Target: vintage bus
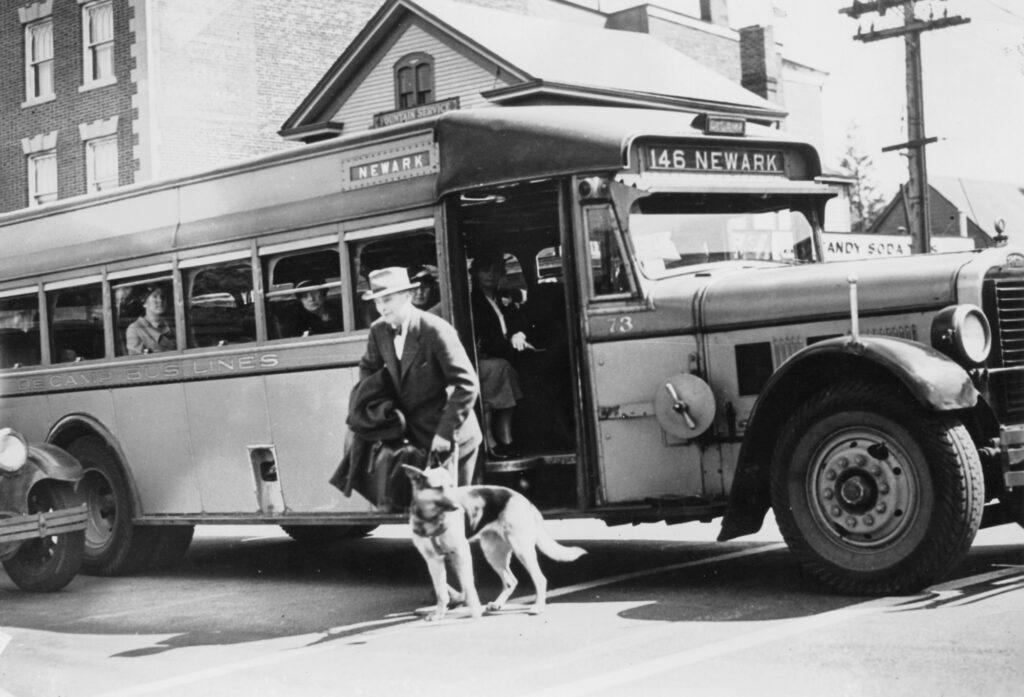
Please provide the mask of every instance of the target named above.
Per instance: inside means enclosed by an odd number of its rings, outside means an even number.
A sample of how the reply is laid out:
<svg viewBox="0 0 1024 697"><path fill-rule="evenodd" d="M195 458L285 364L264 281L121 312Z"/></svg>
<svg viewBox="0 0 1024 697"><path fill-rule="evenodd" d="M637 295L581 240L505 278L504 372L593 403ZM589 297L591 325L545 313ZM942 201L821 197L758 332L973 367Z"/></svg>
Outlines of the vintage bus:
<svg viewBox="0 0 1024 697"><path fill-rule="evenodd" d="M433 271L439 283L441 308L475 356L467 266L476 255L501 253L533 346L517 363L524 395L512 422L521 457L481 456L482 481L518 487L552 517L595 517L611 523L722 521L721 540L755 532L770 508L799 562L827 587L852 594L913 591L945 575L965 555L981 522L1022 521L1024 390L1024 256L1006 249L824 264L821 223L829 196L814 148L731 117L581 106L469 109L314 144L201 174L64 201L0 216L0 422L71 452L86 468L82 488L91 504L85 568L95 574L121 574L173 561L186 550L196 523L278 523L298 541L359 534L403 515L381 512L358 494L347 498L326 483L343 455L346 412L373 311L361 298L369 270L396 265ZM154 286L167 297L174 340L165 352L132 353L125 337ZM338 320L325 334L292 330L297 283L323 288Z"/></svg>

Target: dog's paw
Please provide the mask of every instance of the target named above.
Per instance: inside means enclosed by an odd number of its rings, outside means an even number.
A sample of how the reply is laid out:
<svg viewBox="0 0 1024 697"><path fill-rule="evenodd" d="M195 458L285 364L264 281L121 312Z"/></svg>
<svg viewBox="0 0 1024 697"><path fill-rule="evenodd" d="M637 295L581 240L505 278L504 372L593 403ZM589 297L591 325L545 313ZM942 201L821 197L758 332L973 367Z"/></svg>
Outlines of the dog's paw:
<svg viewBox="0 0 1024 697"><path fill-rule="evenodd" d="M446 612L440 611L436 611L431 613L424 616L424 621L429 622L433 622L442 620L446 616Z"/></svg>
<svg viewBox="0 0 1024 697"><path fill-rule="evenodd" d="M529 608L528 613L530 615L539 615L544 613L545 609L545 605L533 605Z"/></svg>
<svg viewBox="0 0 1024 697"><path fill-rule="evenodd" d="M496 612L501 611L504 607L504 603L494 602L489 602L486 607L487 612Z"/></svg>

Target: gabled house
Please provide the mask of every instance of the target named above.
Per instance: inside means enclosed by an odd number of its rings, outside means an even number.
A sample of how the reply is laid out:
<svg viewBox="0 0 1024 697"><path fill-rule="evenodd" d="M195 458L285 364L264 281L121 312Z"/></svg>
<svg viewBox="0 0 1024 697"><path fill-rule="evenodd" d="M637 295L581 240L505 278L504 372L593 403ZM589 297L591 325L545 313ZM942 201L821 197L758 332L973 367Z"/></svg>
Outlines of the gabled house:
<svg viewBox="0 0 1024 697"><path fill-rule="evenodd" d="M766 124L780 124L787 111L649 34L512 13L448 0L387 0L281 127L280 134L291 141L310 142L430 115L450 109L547 104L597 104L739 115Z"/></svg>
<svg viewBox="0 0 1024 697"><path fill-rule="evenodd" d="M1005 235L1012 244L1024 244L1024 185L1020 184L943 176L929 176L929 204L932 239L953 238L971 238L976 249L993 246L997 234L996 221L1003 220L1005 224ZM894 197L873 225L870 232L876 234L905 234L908 228L906 211L902 192Z"/></svg>

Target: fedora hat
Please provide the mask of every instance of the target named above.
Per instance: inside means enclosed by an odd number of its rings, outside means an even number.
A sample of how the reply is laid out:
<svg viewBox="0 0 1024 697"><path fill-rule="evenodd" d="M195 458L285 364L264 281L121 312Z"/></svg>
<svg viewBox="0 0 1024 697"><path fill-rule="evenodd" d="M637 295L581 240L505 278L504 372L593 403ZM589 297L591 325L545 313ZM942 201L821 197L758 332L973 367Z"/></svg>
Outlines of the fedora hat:
<svg viewBox="0 0 1024 697"><path fill-rule="evenodd" d="M394 293L419 288L419 283L410 281L407 269L403 267L388 267L370 272L368 278L370 289L361 296L365 300L371 300Z"/></svg>

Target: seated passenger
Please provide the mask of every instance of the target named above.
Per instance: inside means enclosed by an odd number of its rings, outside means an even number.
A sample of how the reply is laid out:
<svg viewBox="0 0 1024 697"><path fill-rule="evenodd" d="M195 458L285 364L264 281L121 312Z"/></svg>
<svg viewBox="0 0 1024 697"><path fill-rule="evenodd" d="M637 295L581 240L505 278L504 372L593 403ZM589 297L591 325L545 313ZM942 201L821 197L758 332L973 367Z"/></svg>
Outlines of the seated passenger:
<svg viewBox="0 0 1024 697"><path fill-rule="evenodd" d="M505 273L505 263L502 255L481 254L473 259L470 268L473 287L471 295L471 302L485 422L485 433L491 453L500 460L519 456L520 452L513 442L512 429L512 417L514 408L523 395L519 382L519 376L511 362L518 352L534 348L528 341L524 330L525 324L515 305L499 293L499 284Z"/></svg>
<svg viewBox="0 0 1024 697"><path fill-rule="evenodd" d="M143 315L130 324L126 330L126 349L128 354L132 355L173 350L177 348L175 339L173 322L168 322L164 317L167 305L164 290L159 286L145 286L142 297Z"/></svg>
<svg viewBox="0 0 1024 697"><path fill-rule="evenodd" d="M409 269L410 281L421 284L414 290L413 301L414 306L423 311L440 316L441 312L440 291L437 278L429 266L414 266Z"/></svg>
<svg viewBox="0 0 1024 697"><path fill-rule="evenodd" d="M298 282L293 288L298 291L303 288L313 288L305 292L295 292L301 308L297 312L289 329L288 336L303 336L341 331L341 317L327 301L327 289L321 287L324 283L324 279L309 279Z"/></svg>

